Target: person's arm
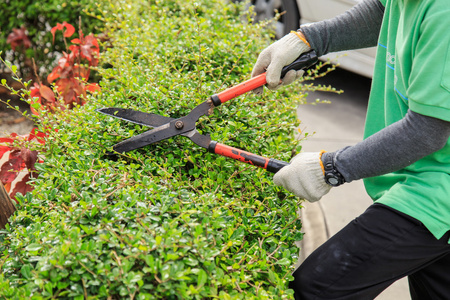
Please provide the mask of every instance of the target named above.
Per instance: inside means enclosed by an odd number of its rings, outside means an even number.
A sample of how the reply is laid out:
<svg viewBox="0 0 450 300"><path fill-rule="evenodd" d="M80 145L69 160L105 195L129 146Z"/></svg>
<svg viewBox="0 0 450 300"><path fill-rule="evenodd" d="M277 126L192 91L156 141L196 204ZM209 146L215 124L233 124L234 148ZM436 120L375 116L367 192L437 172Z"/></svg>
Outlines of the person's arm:
<svg viewBox="0 0 450 300"><path fill-rule="evenodd" d="M320 56L333 52L363 48L376 46L381 25L384 13L384 6L377 0L363 0L346 12L331 19L304 25L301 26L300 31L304 34L312 49Z"/></svg>
<svg viewBox="0 0 450 300"><path fill-rule="evenodd" d="M385 174L402 169L414 163L422 158L439 150L446 145L450 135L450 122L409 111L405 117L399 121L387 127L354 146L347 147L335 152L327 153L309 152L301 153L294 158L289 165L277 172L274 177L274 183L285 188L299 197L312 202L320 200L332 187L326 183L324 176L324 167L330 157L333 165L346 182Z"/></svg>
<svg viewBox="0 0 450 300"><path fill-rule="evenodd" d="M327 155L332 155L335 167L343 176L346 182L386 174L406 167L426 156L439 150L446 145L450 135L450 122L435 118L422 115L409 110L406 116L399 121L387 127L354 146L344 148L332 153L325 153L322 157L324 161Z"/></svg>
<svg viewBox="0 0 450 300"><path fill-rule="evenodd" d="M284 78L280 80L281 70L283 67L291 63L303 53L313 49L315 50L317 55L321 56L329 52L367 47L376 45L384 13L384 8L378 0L364 0L345 13L329 20L323 21L302 26L298 32L290 33L269 46L260 53L252 71L252 78L266 72L267 87L273 90L283 85L289 84L302 76L303 71L297 71L292 70L287 73ZM263 93L263 86L254 90L257 95Z"/></svg>

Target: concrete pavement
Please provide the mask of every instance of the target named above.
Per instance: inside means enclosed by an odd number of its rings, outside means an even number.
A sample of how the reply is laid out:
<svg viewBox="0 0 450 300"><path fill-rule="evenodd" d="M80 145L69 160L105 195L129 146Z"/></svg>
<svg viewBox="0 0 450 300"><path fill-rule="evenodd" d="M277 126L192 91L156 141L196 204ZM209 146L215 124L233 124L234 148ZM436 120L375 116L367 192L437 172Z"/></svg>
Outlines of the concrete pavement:
<svg viewBox="0 0 450 300"><path fill-rule="evenodd" d="M344 90L343 94L322 93L318 92L310 93L307 98L309 104L298 106L298 116L301 123L300 130L310 133L306 140L302 142L302 151L307 152L324 150L329 151L337 150L345 146L353 145L362 140L366 109L370 86L370 80L342 70L336 70L316 82ZM303 226L304 237L301 243L300 262L315 249L365 210L372 202L364 189L362 181L355 181L333 189L318 202L313 203L305 202L301 211ZM379 300L410 300L407 279L402 279L391 286L375 299ZM331 103L324 103L314 104L317 98L331 101Z"/></svg>

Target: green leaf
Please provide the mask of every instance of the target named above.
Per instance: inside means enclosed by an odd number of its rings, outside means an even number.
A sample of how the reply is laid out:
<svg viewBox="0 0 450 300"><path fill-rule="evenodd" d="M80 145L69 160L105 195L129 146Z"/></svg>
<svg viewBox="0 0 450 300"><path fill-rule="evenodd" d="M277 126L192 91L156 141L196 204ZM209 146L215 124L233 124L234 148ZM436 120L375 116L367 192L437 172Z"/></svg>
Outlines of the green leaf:
<svg viewBox="0 0 450 300"><path fill-rule="evenodd" d="M41 249L42 247L42 245L37 243L33 243L29 245L25 248L25 249L30 252L35 252Z"/></svg>
<svg viewBox="0 0 450 300"><path fill-rule="evenodd" d="M279 265L284 265L286 266L291 264L291 263L290 259L287 258L283 258L279 260L275 263Z"/></svg>
<svg viewBox="0 0 450 300"><path fill-rule="evenodd" d="M200 269L198 273L197 283L198 287L196 288L199 288L204 285L207 281L208 277L206 272L202 269Z"/></svg>
<svg viewBox="0 0 450 300"><path fill-rule="evenodd" d="M20 272L21 272L22 275L27 279L31 279L32 275L31 273L32 269L31 265L27 264L28 265L23 265Z"/></svg>

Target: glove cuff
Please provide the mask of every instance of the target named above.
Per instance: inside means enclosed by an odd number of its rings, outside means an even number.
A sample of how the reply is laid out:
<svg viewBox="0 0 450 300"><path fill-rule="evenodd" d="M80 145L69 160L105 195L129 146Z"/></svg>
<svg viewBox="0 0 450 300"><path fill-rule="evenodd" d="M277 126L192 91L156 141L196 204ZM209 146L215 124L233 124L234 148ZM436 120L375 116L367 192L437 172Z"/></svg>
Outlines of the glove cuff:
<svg viewBox="0 0 450 300"><path fill-rule="evenodd" d="M324 176L325 174L325 166L324 166L322 158L324 153L326 153L326 151L325 150L321 150L319 153L319 162Z"/></svg>
<svg viewBox="0 0 450 300"><path fill-rule="evenodd" d="M301 32L296 31L292 31L289 33L293 33L299 37L301 41L305 43L310 49L311 47L309 43Z"/></svg>

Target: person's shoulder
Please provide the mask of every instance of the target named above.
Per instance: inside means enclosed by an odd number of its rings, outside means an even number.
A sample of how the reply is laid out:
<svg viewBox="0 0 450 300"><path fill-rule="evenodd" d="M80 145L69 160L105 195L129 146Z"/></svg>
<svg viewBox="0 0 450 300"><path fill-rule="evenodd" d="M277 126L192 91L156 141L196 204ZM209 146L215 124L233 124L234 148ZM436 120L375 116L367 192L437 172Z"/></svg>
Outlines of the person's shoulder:
<svg viewBox="0 0 450 300"><path fill-rule="evenodd" d="M417 6L414 8L415 13L419 15L422 23L428 25L433 28L445 28L446 32L450 26L450 18L448 17L450 14L450 0L421 0L419 6L417 5L417 1L408 0L407 3L411 1L411 5Z"/></svg>
<svg viewBox="0 0 450 300"><path fill-rule="evenodd" d="M450 11L450 2L447 0L422 0L422 5L425 5L429 11L436 12L442 12L446 11L446 12ZM448 19L450 18L445 18Z"/></svg>

